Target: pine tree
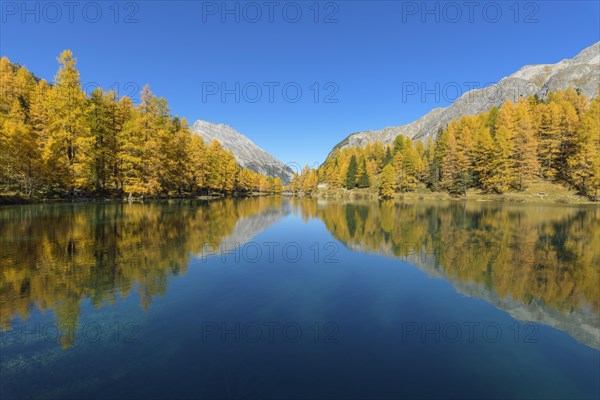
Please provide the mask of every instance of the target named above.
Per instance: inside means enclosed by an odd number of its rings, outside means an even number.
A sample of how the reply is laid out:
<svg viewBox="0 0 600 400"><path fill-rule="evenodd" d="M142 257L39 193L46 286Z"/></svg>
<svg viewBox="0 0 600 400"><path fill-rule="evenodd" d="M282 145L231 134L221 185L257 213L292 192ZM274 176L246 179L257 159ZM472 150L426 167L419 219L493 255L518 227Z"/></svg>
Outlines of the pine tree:
<svg viewBox="0 0 600 400"><path fill-rule="evenodd" d="M439 165L438 160L436 156L436 143L430 136L427 140L425 154L427 169L427 173L426 182L429 188L434 191L439 191Z"/></svg>
<svg viewBox="0 0 600 400"><path fill-rule="evenodd" d="M345 185L346 189L351 189L355 187L356 180L357 162L355 155L352 155L349 162L348 169L346 174Z"/></svg>
<svg viewBox="0 0 600 400"><path fill-rule="evenodd" d="M357 186L360 188L366 188L370 186L369 174L368 171L365 157L361 157L361 159L360 166L361 164L360 172L358 175Z"/></svg>

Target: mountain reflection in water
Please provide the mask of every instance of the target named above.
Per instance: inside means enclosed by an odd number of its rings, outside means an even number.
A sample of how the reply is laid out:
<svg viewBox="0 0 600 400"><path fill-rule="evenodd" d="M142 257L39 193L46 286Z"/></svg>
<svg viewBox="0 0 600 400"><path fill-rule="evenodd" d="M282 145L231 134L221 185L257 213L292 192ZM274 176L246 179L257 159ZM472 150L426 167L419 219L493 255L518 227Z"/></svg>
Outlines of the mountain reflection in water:
<svg viewBox="0 0 600 400"><path fill-rule="evenodd" d="M348 202L263 197L212 201L169 201L144 204L65 204L0 207L0 321L3 330L10 330L15 317L26 321L33 308L52 311L59 326L72 326L79 320L82 302L87 298L96 308L107 307L134 290L139 293L143 310L151 307L153 297L165 294L170 278L186 273L191 257L212 256L218 248L234 249L293 212L307 220L318 217L336 240L353 250L404 259L432 276L447 280L460 293L489 302L518 320L538 322L555 327L592 348L600 349L600 211L597 207L545 206L460 202L438 203ZM73 337L63 336L60 343L67 349L72 343Z"/></svg>

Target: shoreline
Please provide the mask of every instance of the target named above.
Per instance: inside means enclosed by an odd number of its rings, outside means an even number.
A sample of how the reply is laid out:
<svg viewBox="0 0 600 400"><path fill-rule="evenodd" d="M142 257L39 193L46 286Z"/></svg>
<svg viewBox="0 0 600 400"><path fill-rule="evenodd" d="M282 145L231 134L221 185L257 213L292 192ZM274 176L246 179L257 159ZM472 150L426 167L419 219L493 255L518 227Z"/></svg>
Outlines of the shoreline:
<svg viewBox="0 0 600 400"><path fill-rule="evenodd" d="M130 198L126 197L97 196L85 197L61 198L35 198L31 199L26 197L14 195L4 196L0 194L0 206L43 204L74 203L105 203L112 202L135 203L142 203L148 201L188 200L215 200L225 198L247 198L269 196L280 196L282 194L257 192L250 192L248 193L230 193L226 194L220 193L215 193L199 195L177 196L164 196L154 197L150 196L144 197L134 197Z"/></svg>
<svg viewBox="0 0 600 400"><path fill-rule="evenodd" d="M182 200L204 200L209 201L227 198L246 198L270 196L281 196L291 198L312 198L324 200L358 201L367 200L372 201L376 200L381 201L378 191L374 188L356 189L335 188L337 189L319 188L316 192L308 194L285 191L281 193L251 192L211 193L196 195L145 197L97 196L66 198L38 198L30 199L19 195L0 196L0 206L63 203L101 203L106 202L141 203L149 201ZM488 193L482 193L475 189L468 190L466 195L458 196L451 195L447 192L434 192L424 186L418 187L415 191L402 193L398 192L389 200L396 202L444 202L453 201L486 202L496 202L524 204L600 205L600 202L591 200L557 184L541 182L531 184L529 188L522 192L511 191L502 194Z"/></svg>
<svg viewBox="0 0 600 400"><path fill-rule="evenodd" d="M507 192L502 194L488 193L482 193L475 189L468 190L466 196L454 196L446 192L434 192L422 186L413 192L395 193L391 201L399 202L444 201L495 202L526 204L553 204L576 205L600 205L600 202L590 200L584 196L577 195L575 191L567 189L557 184L544 182L531 184L529 188L522 192ZM297 197L309 197L327 200L379 200L379 195L377 191L370 188L364 189L349 189L340 188L336 189L319 189L314 193L307 195L302 195Z"/></svg>

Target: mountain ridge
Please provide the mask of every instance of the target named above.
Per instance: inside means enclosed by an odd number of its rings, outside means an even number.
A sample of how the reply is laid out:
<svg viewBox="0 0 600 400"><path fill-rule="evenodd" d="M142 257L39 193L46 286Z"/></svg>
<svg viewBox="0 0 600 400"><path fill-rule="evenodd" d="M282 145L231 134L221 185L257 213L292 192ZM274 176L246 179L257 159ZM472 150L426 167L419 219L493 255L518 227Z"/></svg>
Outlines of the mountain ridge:
<svg viewBox="0 0 600 400"><path fill-rule="evenodd" d="M204 141L208 144L214 139L218 140L225 149L231 151L240 167L246 168L265 175L279 177L284 185L290 184L294 171L291 168L258 146L249 138L228 125L220 123L215 123L203 120L197 120L192 127L192 131L196 134L200 135Z"/></svg>
<svg viewBox="0 0 600 400"><path fill-rule="evenodd" d="M401 134L415 140L422 140L435 135L440 127L444 126L453 119L459 118L464 115L471 115L486 111L495 106L499 106L509 98L514 101L522 96L537 95L541 98L545 98L548 93L570 87L575 87L590 97L594 97L600 86L600 40L580 52L574 57L570 59L564 59L554 64L530 64L522 67L514 73L504 77L496 83L483 88L474 89L464 93L453 103L446 107L434 109L412 122L399 126L389 126L382 129L353 132L337 144L332 150L358 146L363 147L367 144L378 140L386 144L391 144L396 137Z"/></svg>

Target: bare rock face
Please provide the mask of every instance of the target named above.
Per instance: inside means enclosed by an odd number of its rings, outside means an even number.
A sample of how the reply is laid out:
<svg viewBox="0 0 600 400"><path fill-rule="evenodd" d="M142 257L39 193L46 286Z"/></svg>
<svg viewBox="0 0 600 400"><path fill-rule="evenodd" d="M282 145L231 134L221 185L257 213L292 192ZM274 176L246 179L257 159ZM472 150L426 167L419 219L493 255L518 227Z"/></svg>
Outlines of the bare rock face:
<svg viewBox="0 0 600 400"><path fill-rule="evenodd" d="M379 141L390 145L399 133L415 140L422 140L435 136L440 127L445 127L451 120L459 118L464 115L471 115L486 111L495 106L499 106L509 99L515 101L522 96L537 95L543 99L551 92L572 87L578 89L591 98L596 95L600 84L600 41L585 49L572 59L566 59L554 64L527 65L515 73L502 79L497 83L481 89L476 89L466 92L451 105L445 108L437 108L413 122L402 126L389 127L379 130L374 130L352 133L333 148L364 146L370 142Z"/></svg>
<svg viewBox="0 0 600 400"><path fill-rule="evenodd" d="M242 134L231 127L227 125L198 120L194 124L192 129L196 134L200 135L205 143L209 144L214 138L220 142L224 149L231 151L235 157L239 166L269 176L280 177L284 185L290 184L293 173L292 169L276 158L259 147L247 137Z"/></svg>

